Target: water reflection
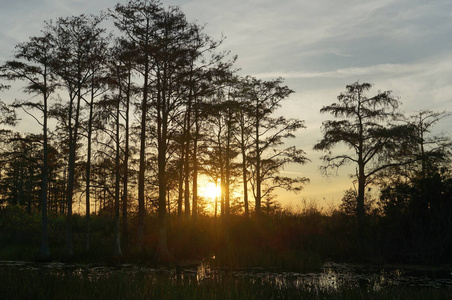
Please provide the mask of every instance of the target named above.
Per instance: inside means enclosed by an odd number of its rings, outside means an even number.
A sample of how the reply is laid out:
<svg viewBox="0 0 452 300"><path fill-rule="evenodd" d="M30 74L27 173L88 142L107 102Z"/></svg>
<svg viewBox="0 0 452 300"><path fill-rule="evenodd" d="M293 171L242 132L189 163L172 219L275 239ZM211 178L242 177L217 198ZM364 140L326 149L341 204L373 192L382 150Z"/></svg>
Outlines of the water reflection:
<svg viewBox="0 0 452 300"><path fill-rule="evenodd" d="M215 280L219 281L223 278L247 279L253 283L268 284L279 289L294 287L312 292L321 291L332 293L339 291L344 288L358 288L377 292L387 287L396 286L411 286L435 288L447 287L452 289L452 273L450 268L424 268L412 266L395 267L397 266L380 267L346 264L327 263L317 273L280 272L273 270L266 270L261 268L251 269L228 269L214 268L205 260L200 265L172 268L156 268L144 265L125 264L117 266L94 265L86 264L42 263L18 262L0 261L0 268L5 269L9 268L37 272L46 272L60 276L74 275L93 280L103 277L108 277L118 272L132 276L138 273L148 275L150 280L156 280L157 277L162 276L180 284L197 282L199 284L206 280Z"/></svg>

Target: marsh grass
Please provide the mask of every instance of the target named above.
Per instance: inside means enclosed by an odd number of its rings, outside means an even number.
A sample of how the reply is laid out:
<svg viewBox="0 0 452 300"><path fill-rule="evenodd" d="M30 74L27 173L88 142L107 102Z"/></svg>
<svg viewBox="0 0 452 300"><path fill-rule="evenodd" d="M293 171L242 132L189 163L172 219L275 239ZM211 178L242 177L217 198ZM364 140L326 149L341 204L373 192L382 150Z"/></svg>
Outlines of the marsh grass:
<svg viewBox="0 0 452 300"><path fill-rule="evenodd" d="M381 264L390 263L451 263L450 255L437 255L437 260L415 261L408 259L406 253L396 256L392 253L393 245L400 245L397 239L392 241L385 238L377 217L371 219L368 236L365 243L357 244L353 218L337 213L326 214L314 207L309 207L297 212L284 211L258 217L252 216L248 219L237 215L231 215L226 225L225 218L206 215L199 215L196 222L172 215L168 217L168 248L174 259L171 263L183 265L186 261L197 262L216 256L211 262L213 266L231 268L274 268L287 271L308 272L315 271L326 261ZM143 247L138 247L136 232L138 224L136 215L132 214L129 219L128 245L121 245L124 255L119 262L113 257L114 225L113 215L106 213L91 216L91 230L90 249L86 251L86 222L84 216L76 214L73 217L73 240L75 255L71 261L76 263L143 263L160 264L156 250L158 244L157 219L153 213L145 217L145 235ZM35 261L40 245L40 214L37 210L29 214L17 206L9 206L0 212L0 260L14 260ZM64 216L49 215L49 238L52 260L60 261L64 258L66 221Z"/></svg>
<svg viewBox="0 0 452 300"><path fill-rule="evenodd" d="M37 254L39 249L38 247L33 245L15 244L10 244L6 247L0 247L0 256L1 260L12 261L12 260L25 261L31 261L35 260Z"/></svg>
<svg viewBox="0 0 452 300"><path fill-rule="evenodd" d="M120 270L100 276L82 272L57 272L39 269L33 270L27 270L15 268L2 268L0 272L0 290L2 299L451 299L451 291L447 288L391 287L379 291L351 286L345 286L335 290L323 290L317 286L299 287L292 285L279 285L273 281L262 279L229 275L207 278L198 281L195 276L179 276L166 273L160 274L141 272L125 272Z"/></svg>

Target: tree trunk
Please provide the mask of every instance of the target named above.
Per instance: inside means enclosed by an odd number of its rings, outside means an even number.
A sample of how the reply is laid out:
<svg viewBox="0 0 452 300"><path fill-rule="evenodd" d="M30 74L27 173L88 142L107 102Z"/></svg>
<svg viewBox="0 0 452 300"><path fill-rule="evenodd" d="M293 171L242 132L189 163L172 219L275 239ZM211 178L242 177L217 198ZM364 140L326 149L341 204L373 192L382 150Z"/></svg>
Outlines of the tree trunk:
<svg viewBox="0 0 452 300"><path fill-rule="evenodd" d="M184 183L184 171L185 151L185 145L183 141L182 140L180 149L181 153L180 159L179 174L178 192L177 211L178 218L181 219L183 210L182 207L183 203Z"/></svg>
<svg viewBox="0 0 452 300"><path fill-rule="evenodd" d="M188 220L190 216L190 201L189 197L190 193L189 183L190 173L190 168L189 164L190 158L190 130L191 124L190 126L191 104L191 95L189 95L189 100L188 104L185 118L185 122L186 126L184 135L185 149L185 159L184 163L185 181L184 196L185 212L185 216Z"/></svg>
<svg viewBox="0 0 452 300"><path fill-rule="evenodd" d="M33 193L33 189L32 187L33 183L34 171L32 166L30 165L29 164L28 171L28 182L26 188L27 186L27 196L28 194L27 200L28 198L27 205L27 214L30 215L31 215L31 207L34 196Z"/></svg>
<svg viewBox="0 0 452 300"><path fill-rule="evenodd" d="M49 247L48 234L48 220L47 215L48 199L47 195L48 187L48 146L47 123L47 90L44 93L43 120L43 161L42 174L41 197L41 205L42 221L41 242L40 249L38 255L38 261L49 261L51 256ZM44 75L44 83L45 89L47 88L46 79L46 72Z"/></svg>
<svg viewBox="0 0 452 300"><path fill-rule="evenodd" d="M193 179L192 192L193 196L192 201L192 218L194 222L196 222L198 210L198 203L197 205L198 199L198 163L196 155L197 155L197 142L195 139L194 143L193 162Z"/></svg>
<svg viewBox="0 0 452 300"><path fill-rule="evenodd" d="M192 208L192 217L194 222L196 222L197 216L197 212L198 207L197 203L198 199L198 170L197 145L199 134L199 108L197 104L195 108L195 132L193 142L193 186L192 191L193 195ZM198 100L195 100L196 105Z"/></svg>
<svg viewBox="0 0 452 300"><path fill-rule="evenodd" d="M243 143L241 148L242 156L242 172L243 188L244 202L245 218L248 219L249 217L249 208L248 197L248 193L247 180L248 182L247 175L246 156L244 145L243 147ZM242 139L242 144L243 142L243 137Z"/></svg>
<svg viewBox="0 0 452 300"><path fill-rule="evenodd" d="M141 118L140 141L140 152L139 167L138 190L138 202L139 206L138 213L138 240L137 245L139 249L143 250L144 232L145 205L145 194L144 190L145 176L146 163L145 159L146 137L146 117L147 113L148 91L149 64L147 55L146 56L145 69L144 74L143 93L143 97L141 105Z"/></svg>
<svg viewBox="0 0 452 300"><path fill-rule="evenodd" d="M158 162L158 169L159 191L159 195L158 218L159 234L158 247L157 249L158 253L158 260L165 262L169 261L170 257L167 244L167 234L166 198L166 182L165 167L166 163L165 158L165 151L161 155L160 151L164 149L164 145L159 147Z"/></svg>
<svg viewBox="0 0 452 300"><path fill-rule="evenodd" d="M231 129L231 119L232 117L230 109L228 109L227 130L226 150L225 157L225 214L227 218L229 217L230 213L230 160L231 162L230 155L230 151Z"/></svg>
<svg viewBox="0 0 452 300"><path fill-rule="evenodd" d="M122 207L122 211L123 245L126 252L129 246L128 229L128 194L129 162L129 124L130 102L131 78L131 66L129 66L128 71L128 78L126 94L126 101L125 124L125 141L124 158L123 181Z"/></svg>
<svg viewBox="0 0 452 300"><path fill-rule="evenodd" d="M74 189L75 179L75 168L76 150L79 121L80 104L81 100L80 87L77 94L77 99L73 131L71 126L72 120L72 107L73 101L70 102L69 123L69 150L68 173L67 200L66 198L67 206L66 234L65 259L70 260L74 257L73 243L72 222L72 205Z"/></svg>
<svg viewBox="0 0 452 300"><path fill-rule="evenodd" d="M261 192L261 169L260 171L261 166L260 147L259 142L260 144L259 127L260 123L259 122L258 109L258 105L256 105L256 123L255 128L256 132L255 134L256 166L256 188L255 211L257 216L260 216L261 212L261 197L262 199Z"/></svg>
<svg viewBox="0 0 452 300"><path fill-rule="evenodd" d="M356 210L357 222L358 234L359 242L362 243L364 238L365 226L365 207L364 203L365 195L365 185L364 166L360 165L359 167L358 184L358 188L357 205Z"/></svg>
<svg viewBox="0 0 452 300"><path fill-rule="evenodd" d="M223 156L222 151L221 144L219 144L219 155L220 175L220 185L221 189L220 198L220 212L222 217L226 216L225 215L225 178L224 169Z"/></svg>
<svg viewBox="0 0 452 300"><path fill-rule="evenodd" d="M363 137L364 135L363 122L361 116L361 95L359 92L358 97L358 102L357 111L359 122L358 155L358 191L356 212L358 232L358 239L360 246L363 246L365 227L365 207L364 209L365 191L366 180L365 173L365 165L363 157L364 153L364 141Z"/></svg>
<svg viewBox="0 0 452 300"><path fill-rule="evenodd" d="M217 218L218 202L218 195L215 195L215 203L214 214L215 222ZM216 178L215 180L215 188L217 188L218 183Z"/></svg>
<svg viewBox="0 0 452 300"><path fill-rule="evenodd" d="M120 225L119 223L120 213L119 205L120 191L120 133L119 126L120 128L120 107L119 107L121 96L121 91L117 102L116 113L116 144L115 167L115 200L114 204L115 216L114 237L113 256L115 261L118 261L122 256L120 241Z"/></svg>
<svg viewBox="0 0 452 300"><path fill-rule="evenodd" d="M160 87L160 78L158 77L157 82L158 86L157 103L157 125L158 159L158 173L159 189L158 212L159 237L157 251L159 261L168 262L171 257L168 248L167 243L166 196L167 189L166 178L166 158L167 144L168 122L168 107L165 93L166 91L166 86ZM162 78L166 78L165 69Z"/></svg>
<svg viewBox="0 0 452 300"><path fill-rule="evenodd" d="M91 162L92 130L93 114L94 92L94 81L92 78L91 87L91 100L89 104L89 118L88 123L87 146L87 154L86 177L86 189L85 193L86 217L86 237L85 250L89 252L90 244L90 203L90 184Z"/></svg>

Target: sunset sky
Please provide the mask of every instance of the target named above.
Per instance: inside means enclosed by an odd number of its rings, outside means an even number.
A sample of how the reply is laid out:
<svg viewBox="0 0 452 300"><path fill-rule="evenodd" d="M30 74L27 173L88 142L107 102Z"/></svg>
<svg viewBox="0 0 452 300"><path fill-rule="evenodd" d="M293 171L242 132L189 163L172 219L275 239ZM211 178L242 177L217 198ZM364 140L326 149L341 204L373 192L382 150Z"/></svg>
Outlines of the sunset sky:
<svg viewBox="0 0 452 300"><path fill-rule="evenodd" d="M338 203L344 191L352 186L352 180L347 176L354 168L343 169L337 177L323 178L318 170L321 154L312 150L313 145L321 138L321 122L331 117L318 113L321 108L334 102L338 94L344 90L346 85L357 81L375 84L371 94L381 90L391 90L403 103L401 108L407 115L425 108L436 111L450 110L452 99L452 2L448 0L386 0L372 1L350 0L320 0L316 1L294 0L162 0L164 5L179 5L189 20L205 25L205 32L215 38L226 37L222 50L229 50L238 57L237 67L241 68L240 74L254 76L265 80L281 76L295 93L285 102L278 113L288 117L293 117L305 120L307 129L299 131L296 139L290 142L306 151L311 162L304 166L287 167L285 171L310 178L311 182L301 194L294 196L284 196L284 202L296 206L302 198L318 200L319 206L327 207L332 203ZM10 58L16 44L25 41L31 36L39 35L43 25L43 21L83 13L96 13L114 6L118 0L13 0L0 0L0 64ZM437 125L437 130L452 134L452 117ZM17 90L13 90L0 96L3 101L9 102Z"/></svg>

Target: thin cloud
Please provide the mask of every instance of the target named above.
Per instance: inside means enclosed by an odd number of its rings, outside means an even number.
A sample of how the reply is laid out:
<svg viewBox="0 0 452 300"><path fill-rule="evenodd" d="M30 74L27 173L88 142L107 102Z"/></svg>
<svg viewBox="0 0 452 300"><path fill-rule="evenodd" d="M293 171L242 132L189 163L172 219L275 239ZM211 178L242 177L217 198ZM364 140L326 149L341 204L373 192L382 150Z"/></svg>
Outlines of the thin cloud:
<svg viewBox="0 0 452 300"><path fill-rule="evenodd" d="M296 91L281 109L281 114L306 120L309 128L299 133L293 143L302 144L303 150L307 151L313 163L300 168L300 173L315 179L319 162L309 149L311 141L316 141L321 137L320 124L326 117L318 115L320 108L336 100L336 96L344 90L346 84L359 80L374 83L376 89L391 90L404 101L403 110L410 111L422 109L444 110L450 107L452 72L452 24L451 20L452 2L448 0L425 1L417 0L345 0L341 1L327 0L310 1L304 0L254 0L250 1L236 0L163 0L164 5L179 5L190 21L196 20L200 24L206 24L205 31L214 38L219 38L223 33L227 38L222 49L230 50L239 57L237 66L242 69L242 75L250 74L263 79L283 77L290 88ZM3 15L0 19L0 60L9 59L16 43L27 41L30 36L39 35L45 20L84 13L95 13L113 6L118 2L125 4L126 0L44 0L40 1L24 0L0 0ZM324 182L312 180L306 192L325 196ZM328 185L331 189L331 196L337 190L342 194L344 182L349 182L348 178L338 178ZM15 98L0 95L4 101Z"/></svg>
<svg viewBox="0 0 452 300"><path fill-rule="evenodd" d="M338 69L333 71L323 72L274 72L255 74L256 77L261 78L269 78L282 77L288 79L298 79L309 78L339 78L358 77L362 75L389 74L402 74L411 72L415 72L420 70L420 66L416 65L392 64L380 64L378 65L373 65L366 67L357 67Z"/></svg>

